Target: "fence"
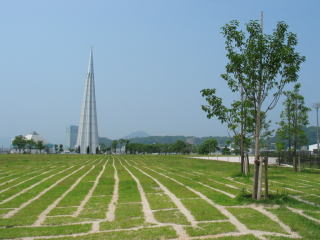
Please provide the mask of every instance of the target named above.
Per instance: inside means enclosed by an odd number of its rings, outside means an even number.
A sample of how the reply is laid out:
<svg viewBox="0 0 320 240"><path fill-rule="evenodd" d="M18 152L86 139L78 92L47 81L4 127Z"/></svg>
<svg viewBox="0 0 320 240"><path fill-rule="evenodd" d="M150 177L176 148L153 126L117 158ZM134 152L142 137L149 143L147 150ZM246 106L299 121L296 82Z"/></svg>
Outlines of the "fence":
<svg viewBox="0 0 320 240"><path fill-rule="evenodd" d="M320 154L313 153L309 151L298 151L297 150L296 155L298 163L300 159L300 164L301 168L315 168L320 169ZM275 157L277 158L277 162L280 166L282 164L293 165L294 154L291 150L291 152L287 151L283 151L279 152L262 152L261 154L262 156Z"/></svg>

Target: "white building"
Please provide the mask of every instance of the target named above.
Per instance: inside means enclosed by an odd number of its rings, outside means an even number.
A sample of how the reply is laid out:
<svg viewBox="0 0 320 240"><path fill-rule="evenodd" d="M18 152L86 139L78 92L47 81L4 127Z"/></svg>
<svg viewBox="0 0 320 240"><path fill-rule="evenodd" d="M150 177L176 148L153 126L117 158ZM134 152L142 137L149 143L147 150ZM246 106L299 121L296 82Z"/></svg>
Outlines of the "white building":
<svg viewBox="0 0 320 240"><path fill-rule="evenodd" d="M44 145L45 144L48 144L48 142L41 136L36 132L34 130L33 132L24 136L26 138L24 139L30 140L34 140L32 141L37 142L42 141Z"/></svg>
<svg viewBox="0 0 320 240"><path fill-rule="evenodd" d="M308 148L309 151L313 152L313 151L318 149L318 144L317 143L315 144L309 145Z"/></svg>

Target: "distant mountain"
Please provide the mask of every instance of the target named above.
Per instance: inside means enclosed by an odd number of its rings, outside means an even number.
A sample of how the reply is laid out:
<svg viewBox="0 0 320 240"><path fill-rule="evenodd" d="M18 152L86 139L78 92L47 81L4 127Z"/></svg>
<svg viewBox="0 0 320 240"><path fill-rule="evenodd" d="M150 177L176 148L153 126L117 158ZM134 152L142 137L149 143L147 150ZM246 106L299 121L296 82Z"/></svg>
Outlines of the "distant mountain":
<svg viewBox="0 0 320 240"><path fill-rule="evenodd" d="M213 137L203 137L185 136L150 136L146 137L141 137L131 138L130 141L131 142L135 143L150 144L158 143L163 144L171 144L177 141L177 140L181 140L190 144L197 145L203 143L206 139L211 138L215 138L218 142L219 145L222 146L226 145L228 140L232 140L231 139L230 137L223 137L219 136Z"/></svg>
<svg viewBox="0 0 320 240"><path fill-rule="evenodd" d="M315 144L317 141L317 127L315 126L310 126L303 128L303 129L306 135L307 141L307 145ZM275 146L275 144L277 141L277 137L274 135L267 139L267 142L269 146ZM320 127L319 130L320 132ZM287 147L287 142L286 145Z"/></svg>
<svg viewBox="0 0 320 240"><path fill-rule="evenodd" d="M126 139L138 138L149 137L149 136L146 132L142 131L136 131L132 133L127 136L123 137Z"/></svg>
<svg viewBox="0 0 320 240"><path fill-rule="evenodd" d="M103 144L107 146L111 146L112 140L108 138L104 137L99 137L99 144Z"/></svg>

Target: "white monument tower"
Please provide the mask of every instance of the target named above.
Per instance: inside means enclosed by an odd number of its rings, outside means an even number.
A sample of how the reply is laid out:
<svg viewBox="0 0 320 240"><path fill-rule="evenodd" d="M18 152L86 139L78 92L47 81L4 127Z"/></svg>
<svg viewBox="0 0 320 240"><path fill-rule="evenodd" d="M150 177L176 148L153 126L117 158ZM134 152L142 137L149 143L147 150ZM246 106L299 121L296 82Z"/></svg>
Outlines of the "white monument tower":
<svg viewBox="0 0 320 240"><path fill-rule="evenodd" d="M77 141L77 146L81 154L86 154L88 153L95 154L98 146L99 145L98 140L98 134L97 117L96 110L95 89L94 76L93 57L93 53L91 48L89 63L88 72L85 84L85 89L80 118Z"/></svg>

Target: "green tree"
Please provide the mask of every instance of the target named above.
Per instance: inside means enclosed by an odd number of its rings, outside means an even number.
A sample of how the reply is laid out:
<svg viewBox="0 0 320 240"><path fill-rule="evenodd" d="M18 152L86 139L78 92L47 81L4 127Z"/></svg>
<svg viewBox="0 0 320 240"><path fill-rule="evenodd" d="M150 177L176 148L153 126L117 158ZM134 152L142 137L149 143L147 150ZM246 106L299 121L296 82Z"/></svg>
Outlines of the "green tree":
<svg viewBox="0 0 320 240"><path fill-rule="evenodd" d="M18 136L16 136L12 142L12 145L19 150L19 152L23 151L25 149L27 142L27 141L24 136L20 135Z"/></svg>
<svg viewBox="0 0 320 240"><path fill-rule="evenodd" d="M103 153L107 152L108 150L108 148L106 144L105 143L101 143L100 146L100 152Z"/></svg>
<svg viewBox="0 0 320 240"><path fill-rule="evenodd" d="M120 146L119 149L120 147L120 153L123 153L122 150L123 147L125 147L125 152L127 152L126 147L126 146L129 142L129 140L125 139L119 139L118 142Z"/></svg>
<svg viewBox="0 0 320 240"><path fill-rule="evenodd" d="M118 141L117 140L113 140L111 144L111 150L112 148L115 153L118 145Z"/></svg>
<svg viewBox="0 0 320 240"><path fill-rule="evenodd" d="M283 104L284 108L280 116L282 120L278 123L279 127L276 134L277 140L287 145L289 153L289 157L293 160L294 172L298 170L297 154L296 153L299 148L305 144L307 144L307 140L306 135L304 130L309 123L308 118L308 112L312 110L305 106L304 97L300 93L300 89L301 85L299 83L295 85L293 90L284 92L286 98Z"/></svg>
<svg viewBox="0 0 320 240"><path fill-rule="evenodd" d="M64 151L63 144L59 144L59 152L62 153Z"/></svg>
<svg viewBox="0 0 320 240"><path fill-rule="evenodd" d="M125 142L125 139L119 139L118 141L120 152L121 154L122 152L122 148Z"/></svg>
<svg viewBox="0 0 320 240"><path fill-rule="evenodd" d="M36 146L40 153L43 152L41 151L45 148L45 144L44 146L43 141L37 141L36 144Z"/></svg>
<svg viewBox="0 0 320 240"><path fill-rule="evenodd" d="M216 139L213 138L205 140L200 146L199 145L198 152L201 154L208 154L216 151L217 150L217 146L218 144Z"/></svg>
<svg viewBox="0 0 320 240"><path fill-rule="evenodd" d="M227 145L226 145L222 148L221 153L222 151L222 155L230 155L231 154L231 150L229 149Z"/></svg>
<svg viewBox="0 0 320 240"><path fill-rule="evenodd" d="M55 153L58 153L59 149L59 145L57 144L54 145Z"/></svg>
<svg viewBox="0 0 320 240"><path fill-rule="evenodd" d="M190 148L189 145L191 144L188 144L185 142L181 140L177 140L175 143L170 146L170 150L171 152L180 153L184 153L182 154L188 153L190 152Z"/></svg>
<svg viewBox="0 0 320 240"><path fill-rule="evenodd" d="M26 140L26 148L29 149L30 154L32 150L34 147L35 149L36 144L33 139L29 139L31 140Z"/></svg>
<svg viewBox="0 0 320 240"><path fill-rule="evenodd" d="M253 188L252 195L253 199L261 200L262 190L262 162L260 158L260 143L263 121L267 116L267 112L273 109L276 105L282 93L284 87L289 83L297 81L301 63L306 59L294 50L298 42L296 34L288 32L288 25L283 22L279 22L272 34L267 34L263 33L263 26L257 21L250 21L246 26L246 32L239 30L239 21L231 21L222 28L222 32L226 40L225 42L226 46L228 62L226 66L226 73L221 76L227 83L232 92L238 92L243 91L244 99L249 102L252 109L254 132L254 140L255 164Z"/></svg>
<svg viewBox="0 0 320 240"><path fill-rule="evenodd" d="M209 119L216 117L222 122L220 123L226 124L228 128L231 132L233 136L234 143L239 146L239 150L241 158L241 172L246 175L249 173L249 160L245 158L245 151L248 151L249 143L249 134L252 133L252 126L253 122L252 113L252 106L251 102L247 101L244 96L244 93L241 89L240 101L234 101L229 108L224 105L222 99L216 95L216 89L204 89L200 91L202 95L205 99L208 105L202 105L202 110L206 112Z"/></svg>
<svg viewBox="0 0 320 240"><path fill-rule="evenodd" d="M127 150L127 146L130 142L130 140L126 139L124 141L125 151L126 155L128 151Z"/></svg>

